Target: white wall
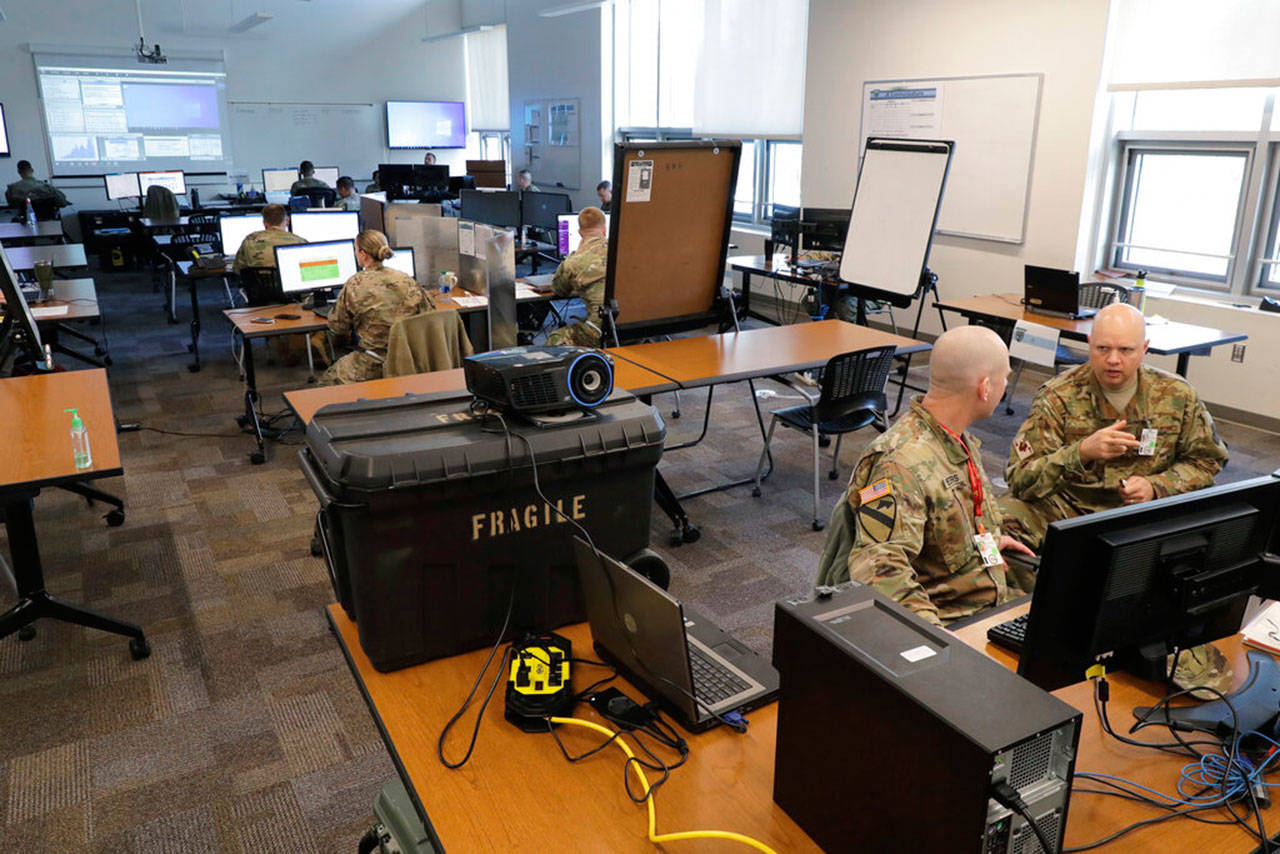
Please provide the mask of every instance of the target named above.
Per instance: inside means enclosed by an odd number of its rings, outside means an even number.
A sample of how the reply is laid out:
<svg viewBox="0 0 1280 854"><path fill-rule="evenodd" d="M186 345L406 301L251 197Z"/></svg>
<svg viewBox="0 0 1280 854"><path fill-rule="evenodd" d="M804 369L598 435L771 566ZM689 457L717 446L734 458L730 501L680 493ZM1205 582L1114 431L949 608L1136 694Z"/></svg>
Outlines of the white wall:
<svg viewBox="0 0 1280 854"><path fill-rule="evenodd" d="M465 100L465 72L461 37L425 43L426 23L423 0L379 0L358 5L342 0L262 0L258 2L143 0L144 23L148 44L159 42L166 53L181 51L225 51L229 100L377 104L388 99L430 99ZM0 27L0 99L5 105L14 158L0 167L7 174L18 159L30 159L41 177L50 174L29 43L131 50L139 38L133 0L41 0L3 4L7 19ZM58 183L79 208L106 206L100 180L64 179ZM245 33L229 33L229 26L258 10L272 11L276 18ZM371 154L369 162L420 162L420 152L391 152L384 148ZM255 172L265 166L294 163L308 156L306 152L281 152L277 163L236 165L237 169ZM439 152L441 162L461 174L466 154L462 150ZM220 189L223 179L208 183Z"/></svg>
<svg viewBox="0 0 1280 854"><path fill-rule="evenodd" d="M541 177L536 164L530 166L526 161L524 111L525 100L579 98L580 102L581 163L577 189L566 189L577 207L599 203L594 188L602 180L611 179L612 160L603 153L603 137L611 132L611 117L601 115L606 105L602 90L610 81L601 80L602 52L609 50L604 38L606 20L599 8L544 19L536 13L541 9L557 5L556 0L507 0L508 67L511 119L512 173L527 166L532 169L535 183L544 191L556 191L553 182Z"/></svg>
<svg viewBox="0 0 1280 854"><path fill-rule="evenodd" d="M841 207L850 205L855 183L862 85L866 80L1041 71L1045 74L1024 241L1021 246L946 236L935 236L929 267L939 275L939 290L944 299L998 291L1021 291L1024 262L1069 268L1075 258L1088 156L1088 137L1100 73L1107 16L1107 0L1076 0L1049 3L1020 0L810 0L801 196L805 205ZM936 312L926 312L922 330L940 332Z"/></svg>

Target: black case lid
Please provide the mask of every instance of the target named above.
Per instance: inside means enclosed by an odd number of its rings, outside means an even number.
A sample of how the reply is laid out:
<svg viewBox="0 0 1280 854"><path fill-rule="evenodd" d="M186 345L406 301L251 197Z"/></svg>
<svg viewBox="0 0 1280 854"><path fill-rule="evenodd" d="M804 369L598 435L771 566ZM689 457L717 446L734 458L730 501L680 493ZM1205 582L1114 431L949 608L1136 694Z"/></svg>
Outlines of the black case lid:
<svg viewBox="0 0 1280 854"><path fill-rule="evenodd" d="M619 390L589 414L552 424L548 418L535 425L515 414L502 414L511 435L509 442L496 415L472 416L468 409L473 396L465 392L443 392L329 405L318 410L306 429L306 442L313 459L332 482L350 490L373 491L417 487L530 467L529 446L516 436L528 437L539 465L639 451L652 451L655 464L665 439L665 425L656 409Z"/></svg>

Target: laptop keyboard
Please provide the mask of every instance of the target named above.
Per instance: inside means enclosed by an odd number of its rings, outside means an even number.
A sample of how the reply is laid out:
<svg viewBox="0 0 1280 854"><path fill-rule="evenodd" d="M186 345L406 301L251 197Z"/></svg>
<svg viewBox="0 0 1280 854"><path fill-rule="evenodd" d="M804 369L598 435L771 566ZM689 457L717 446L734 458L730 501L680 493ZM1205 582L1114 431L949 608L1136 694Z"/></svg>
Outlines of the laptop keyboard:
<svg viewBox="0 0 1280 854"><path fill-rule="evenodd" d="M708 706L712 706L749 688L750 684L743 680L715 659L710 657L696 645L690 643L689 650L694 692L698 699Z"/></svg>

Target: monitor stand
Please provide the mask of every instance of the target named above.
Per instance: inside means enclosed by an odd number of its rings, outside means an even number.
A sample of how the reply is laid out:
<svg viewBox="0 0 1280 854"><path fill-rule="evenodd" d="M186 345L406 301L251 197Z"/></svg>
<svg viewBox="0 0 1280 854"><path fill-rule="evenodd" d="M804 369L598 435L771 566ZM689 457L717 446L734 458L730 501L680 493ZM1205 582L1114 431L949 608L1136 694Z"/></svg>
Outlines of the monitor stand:
<svg viewBox="0 0 1280 854"><path fill-rule="evenodd" d="M1254 730L1275 736L1271 729L1272 721L1280 710L1280 664L1270 654L1250 649L1247 654L1249 674L1242 686L1227 697L1230 702L1219 700L1183 707L1175 707L1167 710L1167 719L1186 723L1220 734L1226 734L1236 729L1240 734ZM1133 711L1135 718L1142 719L1151 714L1152 707L1135 707ZM1165 715L1153 718L1152 723L1164 723Z"/></svg>
<svg viewBox="0 0 1280 854"><path fill-rule="evenodd" d="M329 303L330 289L324 288L311 291L302 303L302 308L311 309L321 308Z"/></svg>

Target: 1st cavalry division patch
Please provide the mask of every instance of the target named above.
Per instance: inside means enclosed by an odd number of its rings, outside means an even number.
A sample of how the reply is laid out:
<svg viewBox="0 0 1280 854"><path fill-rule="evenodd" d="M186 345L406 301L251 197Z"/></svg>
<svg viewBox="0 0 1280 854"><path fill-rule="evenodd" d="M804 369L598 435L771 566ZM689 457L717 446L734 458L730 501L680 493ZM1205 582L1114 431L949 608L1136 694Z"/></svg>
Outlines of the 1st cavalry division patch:
<svg viewBox="0 0 1280 854"><path fill-rule="evenodd" d="M896 501L892 494L887 493L860 505L857 512L860 526L865 535L871 540L878 543L883 543L889 539L893 532L896 520Z"/></svg>

